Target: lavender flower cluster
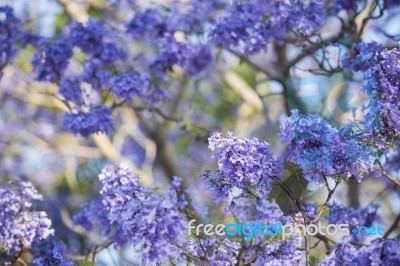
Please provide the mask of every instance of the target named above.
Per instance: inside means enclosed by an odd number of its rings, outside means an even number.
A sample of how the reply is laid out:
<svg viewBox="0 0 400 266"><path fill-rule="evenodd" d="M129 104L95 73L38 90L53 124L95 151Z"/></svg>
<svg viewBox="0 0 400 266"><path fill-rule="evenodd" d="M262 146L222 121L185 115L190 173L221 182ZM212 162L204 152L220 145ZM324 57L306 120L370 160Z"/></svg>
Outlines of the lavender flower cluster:
<svg viewBox="0 0 400 266"><path fill-rule="evenodd" d="M83 226L87 230L91 230L95 227L99 227L101 233L106 234L112 233L115 235L109 235L118 245L127 242L135 246L140 246L142 250L142 264L149 265L163 261L171 257L176 259L180 257L180 252L175 245L182 245L184 241L187 225L187 221L184 210L187 204L186 200L180 189L181 183L181 179L175 176L171 188L168 192L160 194L139 184L139 176L131 174L130 169L124 164L106 167L99 176L99 178L103 186L101 192L102 198L102 202L93 202L83 208L82 211L74 216L74 224ZM111 231L111 227L116 228Z"/></svg>
<svg viewBox="0 0 400 266"><path fill-rule="evenodd" d="M279 136L283 142L289 146L289 150L287 154L287 160L301 166L307 180L322 184L327 177L333 178L338 176L347 177L354 176L361 180L362 174L372 170L373 164L372 159L373 153L373 149L365 144L352 130L351 125L345 127L338 130L332 127L325 121L316 115L300 115L297 110L293 110L291 116L282 124Z"/></svg>
<svg viewBox="0 0 400 266"><path fill-rule="evenodd" d="M219 169L214 173L208 170L203 177L207 187L211 190L216 202L220 203L228 199L234 188L239 189L242 196L254 196L257 198L261 198L267 195L271 191L270 183L273 178L281 177L282 173L282 166L280 162L274 158L268 143L260 143L256 138L250 139L239 138L234 136L230 131L225 138L221 133L214 133L209 139L209 149L215 152L214 157L218 162Z"/></svg>
<svg viewBox="0 0 400 266"><path fill-rule="evenodd" d="M322 266L357 265L398 265L400 262L399 244L398 240L390 239L377 239L372 242L370 246L359 247L349 242L337 245L332 251L330 255L319 264Z"/></svg>
<svg viewBox="0 0 400 266"><path fill-rule="evenodd" d="M29 181L21 181L16 184L12 183L8 186L4 188L0 188L0 244L5 252L9 254L14 254L19 252L25 248L30 248L32 244L48 237L55 233L51 227L51 220L49 219L44 211L35 211L31 210L32 205L31 200L42 200L42 197Z"/></svg>
<svg viewBox="0 0 400 266"><path fill-rule="evenodd" d="M364 89L370 98L370 101L366 107L367 110L365 118L362 122L365 127L369 137L377 139L377 145L380 149L384 149L394 143L398 145L399 141L398 136L400 133L400 111L398 103L399 99L398 89L400 82L399 76L400 70L399 64L400 56L400 51L398 47L391 49L387 49L376 43L360 43L354 46L356 57L352 67L356 70L363 72L365 80Z"/></svg>

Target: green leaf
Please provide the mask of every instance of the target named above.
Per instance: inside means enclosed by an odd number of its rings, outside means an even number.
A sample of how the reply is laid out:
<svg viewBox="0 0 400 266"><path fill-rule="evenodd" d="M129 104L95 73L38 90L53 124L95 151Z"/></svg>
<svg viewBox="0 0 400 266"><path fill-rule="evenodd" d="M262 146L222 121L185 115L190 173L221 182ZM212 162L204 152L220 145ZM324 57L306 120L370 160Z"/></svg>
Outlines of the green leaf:
<svg viewBox="0 0 400 266"><path fill-rule="evenodd" d="M309 256L309 258L307 264L309 266L313 266L318 265L316 264L320 261L315 257L313 256Z"/></svg>

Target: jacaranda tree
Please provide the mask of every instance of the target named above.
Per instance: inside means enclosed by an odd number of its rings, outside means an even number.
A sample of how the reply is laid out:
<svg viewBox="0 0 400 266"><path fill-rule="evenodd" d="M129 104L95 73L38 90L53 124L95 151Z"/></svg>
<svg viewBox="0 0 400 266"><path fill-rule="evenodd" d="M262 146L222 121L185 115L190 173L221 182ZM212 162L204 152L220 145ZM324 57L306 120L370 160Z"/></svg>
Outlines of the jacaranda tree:
<svg viewBox="0 0 400 266"><path fill-rule="evenodd" d="M400 0L213 0L161 1L152 4L145 1L65 0L17 1L0 0L0 265L346 265L400 265L400 45ZM293 231L284 238L287 228Z"/></svg>

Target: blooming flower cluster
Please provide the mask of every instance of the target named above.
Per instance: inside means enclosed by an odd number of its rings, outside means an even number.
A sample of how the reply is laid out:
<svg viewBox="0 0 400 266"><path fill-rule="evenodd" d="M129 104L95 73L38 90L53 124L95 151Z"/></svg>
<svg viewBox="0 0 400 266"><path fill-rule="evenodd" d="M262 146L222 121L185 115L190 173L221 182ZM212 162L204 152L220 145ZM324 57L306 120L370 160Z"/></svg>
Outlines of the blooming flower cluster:
<svg viewBox="0 0 400 266"><path fill-rule="evenodd" d="M0 7L0 79L2 75L2 70L6 65L14 54L16 42L17 42L19 37L18 33L19 21L14 15L10 7L4 6L6 7Z"/></svg>
<svg viewBox="0 0 400 266"><path fill-rule="evenodd" d="M361 1L359 0L334 0L332 5L335 13L339 13L340 11L344 10L348 12L353 12L357 11L359 4L360 6Z"/></svg>
<svg viewBox="0 0 400 266"><path fill-rule="evenodd" d="M356 176L360 181L362 174L372 169L373 164L370 158L372 155L373 150L364 144L353 134L351 125L338 130L332 127L325 121L316 115L300 115L297 110L293 110L291 115L282 125L278 135L285 144L289 145L289 149L287 155L287 160L299 165L302 169L306 178L317 183L322 183L325 178L330 177L341 176L345 177Z"/></svg>
<svg viewBox="0 0 400 266"><path fill-rule="evenodd" d="M354 245L349 242L337 245L332 251L330 255L319 264L322 266L328 266L351 265L398 265L400 262L400 251L399 249L400 243L398 239L393 239L384 238L380 239L377 239L372 242L370 246L366 246L360 247Z"/></svg>
<svg viewBox="0 0 400 266"><path fill-rule="evenodd" d="M120 230L114 230L115 232L112 231L113 229L108 218L107 211L103 204L102 200L92 200L82 206L79 212L73 216L73 222L76 227L78 225L83 227L87 232L98 230L100 234L104 235L109 237L118 243L120 243L118 234Z"/></svg>
<svg viewBox="0 0 400 266"><path fill-rule="evenodd" d="M353 67L356 70L362 71L366 80L364 89L370 98L370 101L366 107L368 111L363 122L367 132L378 138L378 147L382 149L386 147L386 143L395 143L399 141L398 135L400 134L400 110L398 105L399 97L398 89L400 82L399 76L400 72L399 61L400 63L400 48L388 49L384 49L381 45L374 43L367 44L361 43L354 47L356 54L356 58Z"/></svg>
<svg viewBox="0 0 400 266"><path fill-rule="evenodd" d="M74 224L83 226L86 230L90 230L94 227L99 226L102 233L110 234L111 225L116 228L116 232L114 236L110 236L118 243L123 243L122 239L131 244L140 246L142 250L142 261L144 265L150 265L157 262L161 262L170 257L179 258L180 252L175 245L183 243L187 225L187 221L184 210L187 204L185 198L180 189L181 183L181 178L175 177L171 188L168 192L160 194L153 191L140 185L138 175L132 175L130 169L124 164L106 167L99 176L99 178L103 186L100 192L102 195L102 202L94 202L84 207L81 212L74 216Z"/></svg>
<svg viewBox="0 0 400 266"><path fill-rule="evenodd" d="M258 0L246 2L235 1L229 10L227 15L216 25L211 34L212 37L215 42L226 47L235 47L242 48L248 53L256 53L266 49L268 43L278 40L282 40L290 36L290 30L300 32L306 35L313 35L320 29L326 18L326 10L324 5L324 1L290 1L270 1Z"/></svg>
<svg viewBox="0 0 400 266"><path fill-rule="evenodd" d="M217 266L227 266L232 264L230 263L237 263L237 257L240 248L240 244L236 242L225 239L221 242L217 237L210 237L208 238L199 240L199 241L194 240L190 240L185 243L184 247L185 251L189 253L195 259L200 262L195 265L202 266L208 265Z"/></svg>
<svg viewBox="0 0 400 266"><path fill-rule="evenodd" d="M332 202L329 206L329 215L324 218L331 224L349 224L355 227L365 226L367 227L372 226L374 222L378 221L377 211L379 206L377 205L370 205L364 208L356 209L337 204L336 202Z"/></svg>
<svg viewBox="0 0 400 266"><path fill-rule="evenodd" d="M65 258L66 248L64 244L60 241L54 237L49 237L44 240L40 241L34 245L32 249L34 254L34 258L33 261L35 265L42 266L47 266L51 265L58 266L74 266L73 262L67 258Z"/></svg>
<svg viewBox="0 0 400 266"><path fill-rule="evenodd" d="M51 221L43 211L35 211L31 210L32 205L31 201L36 200L42 200L42 197L29 181L21 181L16 184L12 183L8 187L0 188L0 244L5 251L9 254L17 253L24 248L29 248L36 242L45 239L54 233L53 229L51 227Z"/></svg>
<svg viewBox="0 0 400 266"><path fill-rule="evenodd" d="M274 158L268 143L261 143L255 138L250 139L234 137L230 132L225 137L220 133L214 133L209 139L209 148L216 153L212 156L218 161L219 170L214 174L210 171L206 172L203 177L207 187L211 190L215 200L218 203L228 199L234 188L239 189L242 196L262 197L267 195L271 189L270 184L272 178L279 178L282 174L280 162Z"/></svg>
<svg viewBox="0 0 400 266"><path fill-rule="evenodd" d="M64 127L68 130L75 133L75 134L79 134L85 137L95 132L102 132L108 134L112 132L114 128L113 121L111 116L112 112L111 108L107 106L102 106L96 109L92 109L87 112L81 111L77 114L69 113L64 113Z"/></svg>
<svg viewBox="0 0 400 266"><path fill-rule="evenodd" d="M264 265L268 266L281 265L303 265L306 263L303 251L298 250L301 240L300 238L295 238L290 240L273 242L265 246L258 254L253 265ZM250 251L247 256L250 262L253 255Z"/></svg>
<svg viewBox="0 0 400 266"><path fill-rule="evenodd" d="M53 43L50 41L45 39L40 41L38 45L38 52L34 56L32 62L34 70L37 74L37 80L42 81L47 81L54 82L60 80L69 62L69 60L72 56L72 48L68 41L62 39L58 40Z"/></svg>
<svg viewBox="0 0 400 266"><path fill-rule="evenodd" d="M141 97L145 98L150 96L151 90L150 78L147 74L131 73L125 73L125 74L113 77L110 81L110 89L118 98L125 99L129 101L136 97Z"/></svg>

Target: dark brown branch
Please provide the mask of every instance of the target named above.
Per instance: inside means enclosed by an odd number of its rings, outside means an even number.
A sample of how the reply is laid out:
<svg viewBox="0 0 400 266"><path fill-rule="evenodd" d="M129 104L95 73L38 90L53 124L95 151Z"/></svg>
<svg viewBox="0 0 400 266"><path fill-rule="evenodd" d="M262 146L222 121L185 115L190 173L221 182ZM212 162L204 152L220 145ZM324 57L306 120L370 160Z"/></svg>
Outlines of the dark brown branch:
<svg viewBox="0 0 400 266"><path fill-rule="evenodd" d="M400 221L400 213L399 213L394 221L386 233L385 232L384 238L388 238L391 233L397 229L398 229L398 228Z"/></svg>
<svg viewBox="0 0 400 266"><path fill-rule="evenodd" d="M326 179L326 177L324 177L328 191L328 195L327 198L324 203L317 215L311 222L311 223L315 223L320 217L328 205L329 201L330 201L332 196L336 190L339 184L340 184L340 180L339 179L337 180L336 181L335 187L332 189L330 189Z"/></svg>
<svg viewBox="0 0 400 266"><path fill-rule="evenodd" d="M379 160L378 163L380 170L381 175L385 177L397 185L400 186L400 181L395 178L385 171L381 163L380 162Z"/></svg>
<svg viewBox="0 0 400 266"><path fill-rule="evenodd" d="M93 262L95 261L95 258L98 253L105 249L109 247L113 242L112 240L109 240L99 245L96 245L93 250L92 250L88 253L86 257L88 261Z"/></svg>

